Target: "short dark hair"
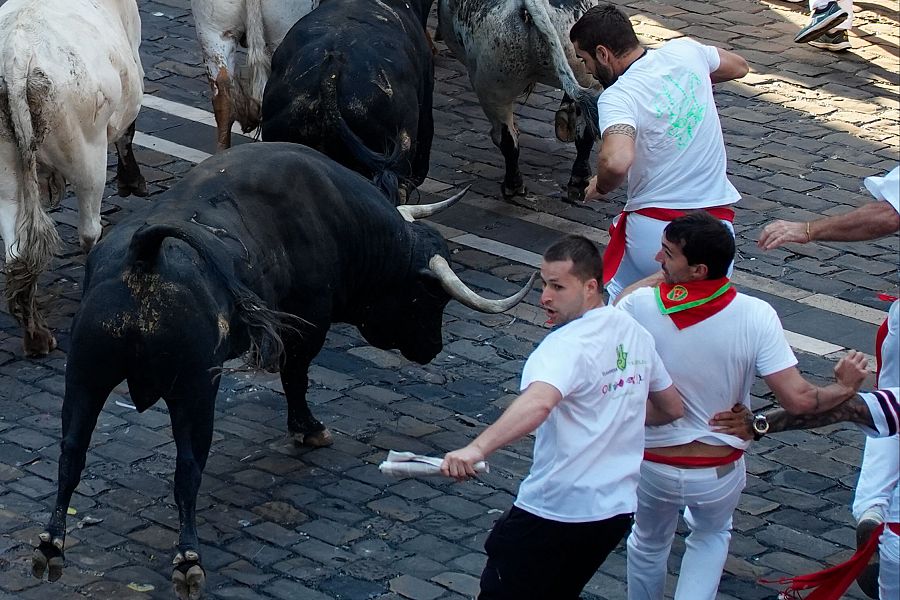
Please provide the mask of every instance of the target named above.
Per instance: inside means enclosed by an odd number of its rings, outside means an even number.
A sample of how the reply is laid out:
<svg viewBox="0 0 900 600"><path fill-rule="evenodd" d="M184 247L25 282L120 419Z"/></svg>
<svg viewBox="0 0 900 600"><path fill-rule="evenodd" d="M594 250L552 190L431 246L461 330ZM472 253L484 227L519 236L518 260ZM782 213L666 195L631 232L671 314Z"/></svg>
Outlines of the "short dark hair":
<svg viewBox="0 0 900 600"><path fill-rule="evenodd" d="M573 264L571 271L580 281L585 282L594 278L602 287L602 275L603 271L601 254L595 243L581 235L568 235L554 243L544 252L543 259L548 262L554 262L571 260Z"/></svg>
<svg viewBox="0 0 900 600"><path fill-rule="evenodd" d="M639 46L639 42L628 16L612 4L592 6L570 29L570 41L578 44L579 48L593 55L597 46L602 45L608 48L614 55L618 57Z"/></svg>
<svg viewBox="0 0 900 600"><path fill-rule="evenodd" d="M733 234L721 220L702 210L696 210L675 219L666 226L664 234L668 241L679 245L689 265L706 264L708 271L707 279L717 279L726 276L735 255L735 242Z"/></svg>

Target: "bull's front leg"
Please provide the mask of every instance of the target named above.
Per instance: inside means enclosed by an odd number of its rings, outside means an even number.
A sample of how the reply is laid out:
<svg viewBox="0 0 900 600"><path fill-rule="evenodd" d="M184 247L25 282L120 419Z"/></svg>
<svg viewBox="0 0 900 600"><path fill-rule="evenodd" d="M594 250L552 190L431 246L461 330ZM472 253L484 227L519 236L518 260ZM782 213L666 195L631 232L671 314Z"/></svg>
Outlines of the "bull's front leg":
<svg viewBox="0 0 900 600"><path fill-rule="evenodd" d="M174 482L174 498L179 511L179 530L178 551L173 560L172 580L177 597L181 600L196 600L202 597L206 584L206 574L201 564L196 519L196 500L212 440L215 398L218 387L218 376L211 380L205 372L192 383L180 386L177 392L167 394L165 399L170 415L177 452Z"/></svg>
<svg viewBox="0 0 900 600"><path fill-rule="evenodd" d="M148 193L147 183L141 173L133 152L133 140L137 121L133 121L121 137L115 143L118 158L117 165L117 189L119 197L126 197L132 194L141 197L146 197Z"/></svg>
<svg viewBox="0 0 900 600"><path fill-rule="evenodd" d="M565 142L572 142L576 140L577 133L577 123L575 102L569 95L564 93L560 106L555 115L555 134L558 140Z"/></svg>
<svg viewBox="0 0 900 600"><path fill-rule="evenodd" d="M584 201L585 189L591 177L590 159L595 139L593 129L586 123L584 112L576 105L577 124L577 136L575 140L577 153L573 166L570 180L567 187L567 201L573 203L579 203Z"/></svg>
<svg viewBox="0 0 900 600"><path fill-rule="evenodd" d="M55 504L46 530L39 535L39 542L33 553L32 562L32 574L41 580L46 571L50 582L60 579L63 571L67 513L72 495L79 482L86 460L86 454L99 414L112 386L86 385L73 381L74 377L68 375L65 397L62 409L62 437L58 473L58 490ZM69 369L76 368L70 363Z"/></svg>
<svg viewBox="0 0 900 600"><path fill-rule="evenodd" d="M286 397L288 412L288 429L296 444L317 447L329 446L333 444L333 437L330 431L318 420L313 415L308 405L306 396L308 387L308 370L311 361L318 353L324 343L324 333L320 335L316 332L307 334L302 341L295 339L285 339L285 361L281 370L281 378Z"/></svg>

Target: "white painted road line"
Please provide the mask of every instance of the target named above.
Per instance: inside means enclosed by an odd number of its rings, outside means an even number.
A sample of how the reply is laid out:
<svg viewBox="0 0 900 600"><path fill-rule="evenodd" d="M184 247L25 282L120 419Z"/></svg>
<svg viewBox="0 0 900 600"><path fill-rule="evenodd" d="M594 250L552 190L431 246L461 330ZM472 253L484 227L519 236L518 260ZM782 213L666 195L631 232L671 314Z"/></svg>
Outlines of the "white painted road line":
<svg viewBox="0 0 900 600"><path fill-rule="evenodd" d="M736 269L733 278L735 284L801 303L805 305L873 324L880 324L884 319L884 312L861 305L804 290L773 281ZM462 199L463 203L479 207L512 218L525 221L564 233L579 233L605 245L609 240L608 233L597 228L486 197ZM535 267L540 267L541 258L539 254L507 244L441 225L437 227L447 240L464 246ZM134 144L195 163L205 160L210 154L137 131L134 138ZM142 105L188 120L215 127L214 116L207 111L145 94ZM820 356L838 355L846 351L844 347L794 332L785 331L790 345L796 349ZM539 324L543 322L543 315L540 310L524 309L517 316ZM446 190L451 186L428 178L421 188L426 191Z"/></svg>

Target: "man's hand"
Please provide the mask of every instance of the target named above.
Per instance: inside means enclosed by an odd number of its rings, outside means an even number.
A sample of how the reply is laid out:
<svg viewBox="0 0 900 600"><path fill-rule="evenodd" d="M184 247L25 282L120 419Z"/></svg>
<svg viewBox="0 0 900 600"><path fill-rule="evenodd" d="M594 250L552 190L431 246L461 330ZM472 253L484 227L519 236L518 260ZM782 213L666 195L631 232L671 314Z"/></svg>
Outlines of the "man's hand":
<svg viewBox="0 0 900 600"><path fill-rule="evenodd" d="M747 407L740 403L733 405L730 411L722 412L715 414L712 418L709 423L712 428L715 432L732 435L748 441L753 440L754 436L754 432L752 426L753 414Z"/></svg>
<svg viewBox="0 0 900 600"><path fill-rule="evenodd" d="M840 360L834 368L835 379L838 384L850 389L854 393L859 390L868 375L867 364L868 366L868 360L864 354L851 349L847 355Z"/></svg>
<svg viewBox="0 0 900 600"><path fill-rule="evenodd" d="M591 177L585 189L584 202L601 200L605 199L606 195L598 191L596 186L597 182L597 178L596 175Z"/></svg>
<svg viewBox="0 0 900 600"><path fill-rule="evenodd" d="M441 466L441 471L444 476L452 477L459 481L464 481L476 475L474 467L476 463L484 460L486 456L478 449L470 444L469 446L447 453Z"/></svg>
<svg viewBox="0 0 900 600"><path fill-rule="evenodd" d="M762 232L758 241L758 247L768 251L779 247L786 243L806 243L810 241L808 234L808 224L803 222L794 222L778 220L767 225Z"/></svg>

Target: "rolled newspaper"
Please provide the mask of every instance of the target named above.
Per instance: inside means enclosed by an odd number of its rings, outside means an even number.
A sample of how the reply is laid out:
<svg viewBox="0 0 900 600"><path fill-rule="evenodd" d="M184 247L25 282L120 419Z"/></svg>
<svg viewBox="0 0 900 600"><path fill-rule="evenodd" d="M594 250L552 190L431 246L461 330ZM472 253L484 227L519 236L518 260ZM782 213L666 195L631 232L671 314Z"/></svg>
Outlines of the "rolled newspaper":
<svg viewBox="0 0 900 600"><path fill-rule="evenodd" d="M379 470L385 475L397 477L410 477L442 475L440 468L444 458L417 455L411 452L399 452L391 450L388 454L387 459L379 464ZM486 462L481 461L473 465L477 473L489 473L489 467Z"/></svg>

